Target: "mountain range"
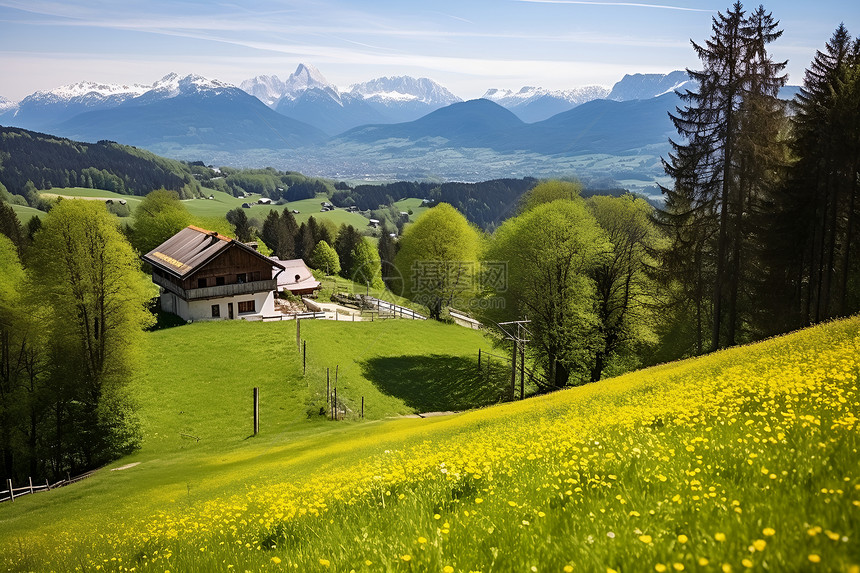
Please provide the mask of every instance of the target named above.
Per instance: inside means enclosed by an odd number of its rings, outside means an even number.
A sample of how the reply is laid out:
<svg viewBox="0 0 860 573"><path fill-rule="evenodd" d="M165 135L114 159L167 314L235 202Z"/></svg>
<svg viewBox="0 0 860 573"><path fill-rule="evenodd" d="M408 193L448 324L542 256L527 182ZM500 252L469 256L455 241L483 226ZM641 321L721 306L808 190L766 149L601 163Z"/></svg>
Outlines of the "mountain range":
<svg viewBox="0 0 860 573"><path fill-rule="evenodd" d="M241 83L240 87L283 115L309 123L330 135L335 135L357 126L372 123L395 123L414 120L435 110L462 100L442 86L426 78L417 79L405 76L380 78L352 86L346 90L341 90L326 80L322 73L314 67L301 64L284 82L276 76L259 76Z"/></svg>
<svg viewBox="0 0 860 573"><path fill-rule="evenodd" d="M561 91L526 86L517 92L490 88L481 99L465 102L429 78L385 77L339 89L312 66L301 65L284 81L275 76L258 76L240 83L242 88L200 76L169 74L151 85L119 86L85 82L32 94L16 104L0 98L0 125L22 127L82 141L109 140L145 148L168 157L247 166L271 166L331 177L385 179L393 175L468 180L530 175L541 176L574 174L586 178L593 173L618 181L652 181L662 175L659 158L668 151L668 138L674 134L668 115L680 103L675 91L690 88L686 73L627 75L610 89L597 86Z"/></svg>

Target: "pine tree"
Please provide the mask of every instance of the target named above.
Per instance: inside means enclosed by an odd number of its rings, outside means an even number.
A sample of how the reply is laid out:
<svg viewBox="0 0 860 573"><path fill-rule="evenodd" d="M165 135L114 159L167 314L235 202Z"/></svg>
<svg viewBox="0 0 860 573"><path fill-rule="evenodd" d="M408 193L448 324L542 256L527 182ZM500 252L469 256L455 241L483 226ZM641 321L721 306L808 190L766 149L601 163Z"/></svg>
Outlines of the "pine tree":
<svg viewBox="0 0 860 573"><path fill-rule="evenodd" d="M703 338L701 311L710 307L710 348L715 349L736 343L742 322L738 303L752 263L749 259L750 239L748 216L756 198L768 184L763 178L772 170L771 159L780 155L770 151L781 112L776 95L787 79L779 74L787 64L772 62L765 46L779 37L778 23L761 7L747 18L740 2L736 2L725 14L719 13L713 18L712 35L703 45L691 42L703 65L703 70L687 72L698 85L698 90L679 94L686 106L670 116L682 140L671 142L673 151L664 163L666 172L675 180L674 188L662 190L667 197L666 206L656 219L673 237L675 244L670 247L666 259L671 259L680 252L686 257L680 270L685 290L695 290L698 338ZM710 287L701 292L702 280L707 275Z"/></svg>
<svg viewBox="0 0 860 573"><path fill-rule="evenodd" d="M856 250L852 253L851 245L858 240L858 169L860 165L860 143L856 134L860 131L860 42L854 42L844 25L839 25L823 50L818 52L805 74L804 85L795 100L795 113L792 119L794 139L792 148L797 160L791 168L789 180L777 217L782 235L795 235L794 251L778 253L771 272L791 280L791 308L797 322L792 326L803 326L857 310L858 264Z"/></svg>

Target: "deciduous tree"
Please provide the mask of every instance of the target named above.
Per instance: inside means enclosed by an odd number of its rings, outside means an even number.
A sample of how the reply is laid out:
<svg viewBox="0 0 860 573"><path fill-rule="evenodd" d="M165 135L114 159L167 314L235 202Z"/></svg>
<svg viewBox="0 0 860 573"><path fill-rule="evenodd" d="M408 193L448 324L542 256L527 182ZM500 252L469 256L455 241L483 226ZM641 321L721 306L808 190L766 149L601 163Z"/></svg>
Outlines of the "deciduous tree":
<svg viewBox="0 0 860 573"><path fill-rule="evenodd" d="M44 327L49 334L50 381L56 406L57 434L53 437L54 467L75 471L104 462L134 446L136 440L124 389L135 367L141 330L153 320L145 305L151 296L151 285L140 271L137 254L118 230L116 221L99 202L63 200L46 216L32 246L29 267L33 292L49 310Z"/></svg>
<svg viewBox="0 0 860 573"><path fill-rule="evenodd" d="M611 250L611 245L582 200L557 200L539 205L517 217L508 220L497 229L484 256L487 265L503 263L507 266L507 280L503 283L485 281L484 304L480 305L482 321L488 324L524 319L530 320L529 329L531 337L528 347L533 357L544 371L544 387L555 389L568 385L573 377L576 383L588 382L592 355L596 345L597 317L594 311L595 284L591 276Z"/></svg>
<svg viewBox="0 0 860 573"><path fill-rule="evenodd" d="M150 251L187 226L191 224L192 218L186 207L181 201L177 192L161 189L150 192L140 203L133 214L133 228L132 237L133 243L140 253L144 254Z"/></svg>
<svg viewBox="0 0 860 573"><path fill-rule="evenodd" d="M473 296L480 242L480 234L465 218L461 213L446 203L441 203L422 214L413 224L407 227L400 241L401 247L395 259L395 265L403 279L403 295L428 307L432 318L440 319L443 307L451 305L455 298L469 299ZM458 306L469 301L458 300Z"/></svg>
<svg viewBox="0 0 860 573"><path fill-rule="evenodd" d="M324 271L328 275L334 275L339 273L341 269L339 260L336 251L324 241L320 241L316 246L310 259L311 266L315 269Z"/></svg>

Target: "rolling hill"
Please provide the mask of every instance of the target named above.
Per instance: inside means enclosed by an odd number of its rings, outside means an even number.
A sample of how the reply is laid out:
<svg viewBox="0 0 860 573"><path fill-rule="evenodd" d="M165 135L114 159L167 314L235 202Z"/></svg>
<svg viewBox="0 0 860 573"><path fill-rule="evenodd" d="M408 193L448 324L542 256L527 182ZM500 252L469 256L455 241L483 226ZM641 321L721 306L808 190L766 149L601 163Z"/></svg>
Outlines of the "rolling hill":
<svg viewBox="0 0 860 573"><path fill-rule="evenodd" d="M382 145L391 140L404 140L399 149L406 149L411 145L422 146L474 148L488 148L501 152L522 151L545 155L581 155L594 154L625 155L650 146L668 149L668 137L675 131L667 113L674 110L681 100L673 93L654 98L628 101L593 100L540 122L526 124L512 112L489 100L481 99L451 105L415 121L401 124L364 126L344 133L335 141Z"/></svg>
<svg viewBox="0 0 860 573"><path fill-rule="evenodd" d="M854 540L860 532L860 472L857 465L860 364L860 319L853 318L699 358L665 365L549 395L445 417L381 420L388 413L408 411L404 396L443 398L476 386L476 365L471 354L481 337L452 326L397 322L353 324L307 323L301 328L310 341L310 377L301 378L299 354L291 348L292 324L200 324L154 333L147 338L147 370L133 383L145 436L143 449L79 484L0 505L0 564L12 570L102 569L143 571L232 569L325 571L436 570L664 571L707 570L854 571L860 562ZM313 397L324 385L323 367L342 364L340 386L353 414L361 395L372 396L369 417L380 421L325 422L317 418ZM262 434L250 437L250 387L262 387ZM182 385L171 373L181 364Z"/></svg>
<svg viewBox="0 0 860 573"><path fill-rule="evenodd" d="M341 135L338 139L362 143L371 143L394 139L404 139L413 142L422 142L436 138L443 140L436 144L463 147L487 147L498 138L503 137L509 132L524 125L517 116L496 103L483 99L478 99L454 104L428 114L416 121L390 125L372 125L356 128Z"/></svg>

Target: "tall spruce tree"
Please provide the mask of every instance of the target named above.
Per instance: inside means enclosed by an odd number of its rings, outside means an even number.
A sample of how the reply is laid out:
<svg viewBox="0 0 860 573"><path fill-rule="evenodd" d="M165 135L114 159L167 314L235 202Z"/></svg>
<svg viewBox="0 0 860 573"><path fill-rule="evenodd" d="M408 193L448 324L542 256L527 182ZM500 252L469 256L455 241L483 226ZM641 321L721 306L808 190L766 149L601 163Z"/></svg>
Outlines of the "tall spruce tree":
<svg viewBox="0 0 860 573"><path fill-rule="evenodd" d="M762 187L761 176L768 167L756 167L773 139L772 128L780 108L776 96L787 77L780 75L786 64L772 62L765 46L779 37L778 23L761 7L748 17L738 1L724 14L720 12L713 18L712 35L703 45L691 42L703 65L703 70L687 72L699 89L680 94L685 105L670 116L681 138L679 142L671 141L673 151L663 167L675 182L672 189L663 188L667 203L656 219L674 240L664 256L668 266L679 265L678 275L672 279L684 283L682 290L695 293L699 340L704 337L702 311L708 308L710 317L710 349L736 344L741 320L739 298L748 274L750 241L748 220L750 209Z"/></svg>

